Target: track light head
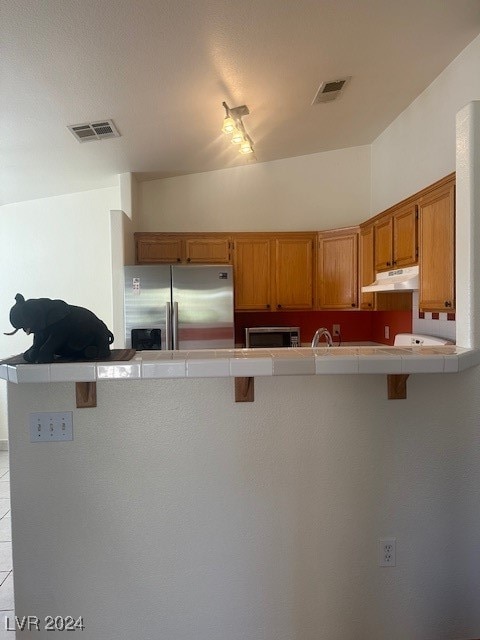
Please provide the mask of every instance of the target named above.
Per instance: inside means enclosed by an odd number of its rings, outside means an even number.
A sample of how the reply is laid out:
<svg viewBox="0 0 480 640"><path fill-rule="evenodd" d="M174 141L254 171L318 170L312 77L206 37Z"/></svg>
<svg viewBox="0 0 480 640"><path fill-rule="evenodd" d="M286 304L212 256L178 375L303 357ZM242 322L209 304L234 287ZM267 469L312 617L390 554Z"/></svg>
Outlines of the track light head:
<svg viewBox="0 0 480 640"><path fill-rule="evenodd" d="M241 144L240 148L240 152L244 155L249 155L247 154L253 153L253 148L251 142L251 141L248 136L247 136Z"/></svg>
<svg viewBox="0 0 480 640"><path fill-rule="evenodd" d="M236 126L235 122L233 118L229 116L226 116L223 123L222 132L226 134L231 134L236 130Z"/></svg>
<svg viewBox="0 0 480 640"><path fill-rule="evenodd" d="M231 141L234 144L240 144L244 140L244 136L243 132L236 128L234 132L232 132Z"/></svg>

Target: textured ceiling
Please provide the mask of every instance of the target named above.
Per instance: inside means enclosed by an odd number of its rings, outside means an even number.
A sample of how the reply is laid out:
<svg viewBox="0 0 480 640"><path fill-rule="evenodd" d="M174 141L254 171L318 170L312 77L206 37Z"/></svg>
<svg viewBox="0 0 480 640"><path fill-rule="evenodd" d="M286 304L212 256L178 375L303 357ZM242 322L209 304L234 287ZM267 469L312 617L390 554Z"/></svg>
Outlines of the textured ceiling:
<svg viewBox="0 0 480 640"><path fill-rule="evenodd" d="M232 107L246 103L252 112L243 121L255 144L255 161L259 162L370 143L480 32L480 4L479 0L298 0L291 2L263 0L0 0L1 57L0 204L117 184L116 174L131 171L145 179L226 168L253 160L242 158L220 132L224 100ZM105 119L112 118L123 136L117 139L79 144L67 129L67 125ZM341 98L333 103L310 106L320 82L345 76L353 77Z"/></svg>

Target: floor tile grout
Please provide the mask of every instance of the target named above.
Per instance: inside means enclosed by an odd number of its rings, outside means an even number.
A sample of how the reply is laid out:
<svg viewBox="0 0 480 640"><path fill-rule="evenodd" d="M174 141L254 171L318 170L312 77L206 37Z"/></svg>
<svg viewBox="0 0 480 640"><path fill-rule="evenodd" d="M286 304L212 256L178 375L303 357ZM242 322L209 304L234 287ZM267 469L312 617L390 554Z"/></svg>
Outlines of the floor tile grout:
<svg viewBox="0 0 480 640"><path fill-rule="evenodd" d="M4 617L14 612L13 592L11 579L9 580L10 576L13 576L13 569L11 568L4 571L0 571L0 600L2 601L0 607L0 617L3 613ZM8 556L11 556L11 547L12 545L11 530L9 535L7 531L4 535L10 539L6 540L0 540L0 544L2 548L7 550L7 557L6 562L7 566L11 564L8 560ZM0 471L0 480L1 486L5 487L5 483L9 483L9 469L3 470ZM6 521L7 517L10 513L10 507L8 510L0 517L0 522ZM10 493L8 490L8 497L4 497L0 499L6 501L5 507L10 505ZM0 460L3 458L0 455Z"/></svg>

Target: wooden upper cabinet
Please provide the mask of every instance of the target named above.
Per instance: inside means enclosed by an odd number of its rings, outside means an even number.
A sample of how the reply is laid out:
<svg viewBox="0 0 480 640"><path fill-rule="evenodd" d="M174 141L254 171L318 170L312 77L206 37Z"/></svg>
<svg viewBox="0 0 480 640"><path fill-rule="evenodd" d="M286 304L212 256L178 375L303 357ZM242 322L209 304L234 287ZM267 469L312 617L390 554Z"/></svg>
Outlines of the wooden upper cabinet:
<svg viewBox="0 0 480 640"><path fill-rule="evenodd" d="M373 223L360 228L359 243L359 272L360 288L371 284L375 279L374 256L374 230ZM373 310L375 301L373 292L365 293L360 292L360 309Z"/></svg>
<svg viewBox="0 0 480 640"><path fill-rule="evenodd" d="M418 216L416 203L401 208L393 214L393 267L398 268L408 266L415 264L418 260L417 241L417 220Z"/></svg>
<svg viewBox="0 0 480 640"><path fill-rule="evenodd" d="M255 235L244 237L235 235L233 241L234 286L235 296L235 310L271 310L271 241L269 237Z"/></svg>
<svg viewBox="0 0 480 640"><path fill-rule="evenodd" d="M393 220L390 215L386 215L374 223L374 244L375 266L375 272L392 268L393 262Z"/></svg>
<svg viewBox="0 0 480 640"><path fill-rule="evenodd" d="M199 263L226 264L230 263L230 237L185 237L185 261L191 263Z"/></svg>
<svg viewBox="0 0 480 640"><path fill-rule="evenodd" d="M419 246L420 268L420 286L419 309L423 311L440 311L447 312L455 310L455 202L454 185L453 180L449 184L428 193L419 200Z"/></svg>
<svg viewBox="0 0 480 640"><path fill-rule="evenodd" d="M135 233L136 257L136 264L143 264L172 263L181 262L184 254L184 242L181 236L171 234L153 233Z"/></svg>
<svg viewBox="0 0 480 640"><path fill-rule="evenodd" d="M417 251L417 204L409 204L396 209L390 210L375 221L374 226L375 271L383 271L395 268L399 268L416 264L418 258Z"/></svg>
<svg viewBox="0 0 480 640"><path fill-rule="evenodd" d="M318 285L318 304L321 309L351 309L358 308L358 227L319 234Z"/></svg>
<svg viewBox="0 0 480 640"><path fill-rule="evenodd" d="M135 234L136 254L136 264L169 263L178 263L182 262L204 264L227 264L231 262L230 241L230 236L222 234L177 233L179 234L142 232Z"/></svg>
<svg viewBox="0 0 480 640"><path fill-rule="evenodd" d="M275 260L274 266L275 298L274 304L277 310L313 309L314 303L314 289L313 285L314 275L314 262L316 233L305 234L299 233L291 233L273 239Z"/></svg>
<svg viewBox="0 0 480 640"><path fill-rule="evenodd" d="M314 294L315 233L257 233L233 234L233 254L236 310L241 311L253 310L276 311L303 309L312 309Z"/></svg>

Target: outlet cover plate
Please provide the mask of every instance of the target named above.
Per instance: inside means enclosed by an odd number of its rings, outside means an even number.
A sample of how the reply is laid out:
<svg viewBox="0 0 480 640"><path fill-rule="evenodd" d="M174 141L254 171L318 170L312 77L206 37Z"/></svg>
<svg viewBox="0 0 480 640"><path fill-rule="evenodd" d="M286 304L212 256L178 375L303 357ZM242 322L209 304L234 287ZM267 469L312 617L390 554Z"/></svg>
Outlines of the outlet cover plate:
<svg viewBox="0 0 480 640"><path fill-rule="evenodd" d="M30 438L31 442L73 441L73 412L38 412L29 414Z"/></svg>
<svg viewBox="0 0 480 640"><path fill-rule="evenodd" d="M379 566L384 567L396 567L396 538L383 538L378 540L378 548Z"/></svg>

